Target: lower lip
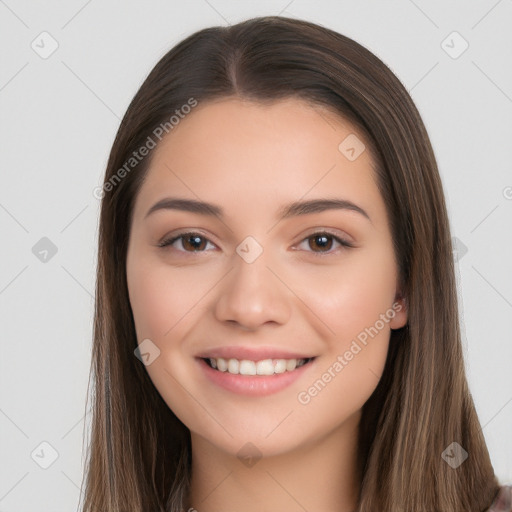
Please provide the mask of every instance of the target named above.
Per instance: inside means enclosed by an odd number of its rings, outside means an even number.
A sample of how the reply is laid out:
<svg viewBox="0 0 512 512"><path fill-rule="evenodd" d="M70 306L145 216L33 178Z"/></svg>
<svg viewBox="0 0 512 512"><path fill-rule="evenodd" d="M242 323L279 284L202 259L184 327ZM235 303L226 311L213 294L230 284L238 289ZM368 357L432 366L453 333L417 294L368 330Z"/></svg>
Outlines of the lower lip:
<svg viewBox="0 0 512 512"><path fill-rule="evenodd" d="M239 394L253 396L266 396L280 391L289 386L303 375L314 363L315 359L294 370L268 376L248 376L237 374L232 374L227 371L223 372L212 368L202 358L196 358L202 370L210 381L229 391Z"/></svg>

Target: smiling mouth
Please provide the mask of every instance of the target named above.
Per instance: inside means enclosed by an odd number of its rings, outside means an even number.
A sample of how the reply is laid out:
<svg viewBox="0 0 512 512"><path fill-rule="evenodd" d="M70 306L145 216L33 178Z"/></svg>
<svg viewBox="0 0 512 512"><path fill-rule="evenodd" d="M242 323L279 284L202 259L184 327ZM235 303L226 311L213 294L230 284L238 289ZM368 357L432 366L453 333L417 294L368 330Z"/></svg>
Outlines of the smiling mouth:
<svg viewBox="0 0 512 512"><path fill-rule="evenodd" d="M288 372L292 372L296 369L301 367L313 361L315 357L303 359L268 359L257 361L248 360L244 359L240 360L232 358L231 359L221 358L201 358L210 367L220 372L225 372L237 375L255 376L253 375L268 376Z"/></svg>

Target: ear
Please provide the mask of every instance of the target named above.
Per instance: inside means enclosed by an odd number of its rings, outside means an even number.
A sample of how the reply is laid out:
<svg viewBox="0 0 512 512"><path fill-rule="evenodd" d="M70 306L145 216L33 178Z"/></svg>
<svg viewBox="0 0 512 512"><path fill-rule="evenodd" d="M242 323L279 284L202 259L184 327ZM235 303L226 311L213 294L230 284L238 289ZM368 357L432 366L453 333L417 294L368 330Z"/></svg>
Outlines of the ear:
<svg viewBox="0 0 512 512"><path fill-rule="evenodd" d="M398 329L403 327L407 324L408 316L407 299L399 290L396 295L391 309L396 313L389 323L391 329Z"/></svg>

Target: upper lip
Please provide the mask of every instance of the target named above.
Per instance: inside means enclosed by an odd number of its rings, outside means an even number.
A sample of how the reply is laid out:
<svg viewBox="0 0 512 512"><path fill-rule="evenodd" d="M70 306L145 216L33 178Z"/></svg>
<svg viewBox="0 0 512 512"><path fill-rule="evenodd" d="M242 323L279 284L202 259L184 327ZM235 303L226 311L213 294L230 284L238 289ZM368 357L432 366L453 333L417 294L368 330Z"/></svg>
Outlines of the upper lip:
<svg viewBox="0 0 512 512"><path fill-rule="evenodd" d="M315 356L313 356L276 347L264 347L260 346L256 347L245 346L224 346L205 350L195 356L201 358L221 358L228 359L232 358L240 360L247 360L258 361L268 359L307 359Z"/></svg>

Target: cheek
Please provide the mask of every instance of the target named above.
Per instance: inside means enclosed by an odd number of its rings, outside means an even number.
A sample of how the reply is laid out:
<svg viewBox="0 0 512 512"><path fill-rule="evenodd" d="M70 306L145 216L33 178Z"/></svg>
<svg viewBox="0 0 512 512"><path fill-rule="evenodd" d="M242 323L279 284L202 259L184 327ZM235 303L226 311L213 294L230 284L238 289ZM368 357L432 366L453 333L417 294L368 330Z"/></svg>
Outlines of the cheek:
<svg viewBox="0 0 512 512"><path fill-rule="evenodd" d="M316 270L314 274L297 279L295 283L301 283L299 294L329 329L322 333L341 349L348 342L366 329L371 328L392 305L396 290L396 274L393 256L382 250L370 250L354 253L335 266L328 266ZM383 329L381 321L377 326L384 331L389 331L389 318ZM377 259L374 254L380 254Z"/></svg>
<svg viewBox="0 0 512 512"><path fill-rule="evenodd" d="M364 300L365 296L361 295L346 302L346 308L339 313L338 319L330 318L336 334L330 338L327 351L317 361L317 367L295 397L301 422L311 426L313 437L322 435L325 429L337 429L350 417L358 413L377 387L383 371L388 353L390 329L388 324L378 317L387 308L381 308L378 301L374 301L370 304Z"/></svg>
<svg viewBox="0 0 512 512"><path fill-rule="evenodd" d="M139 343L144 338L149 338L153 340L157 338L171 327L172 319L168 313L174 310L173 304L169 304L169 298L166 292L165 281L159 280L159 274L155 269L150 267L144 263L134 260L132 265L127 268L127 280L130 300Z"/></svg>
<svg viewBox="0 0 512 512"><path fill-rule="evenodd" d="M396 277L393 257L380 251L381 258L376 261L370 250L367 256L359 255L328 273L328 279L324 279L324 286L309 284L309 288L303 288L303 297L308 296L307 303L318 315L329 330L322 329L326 350L318 362L318 367L297 402L306 407L304 412L306 416L322 415L331 419L334 425L341 415L347 415L360 409L377 386L385 364L389 347L390 323L395 313L392 307L395 294ZM341 406L333 408L334 403ZM320 276L316 275L315 284Z"/></svg>
<svg viewBox="0 0 512 512"><path fill-rule="evenodd" d="M179 268L173 269L153 258L148 257L138 258L134 256L127 266L127 278L130 300L137 332L138 339L147 338L164 341L176 336L176 332L186 324L196 314L201 311L202 300L213 284L211 272L208 276L197 268L197 272L185 272Z"/></svg>

